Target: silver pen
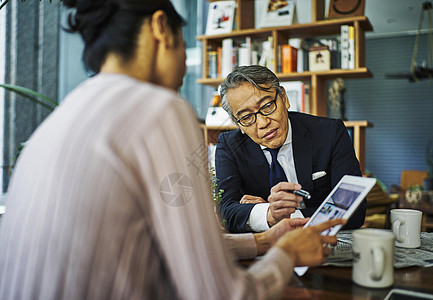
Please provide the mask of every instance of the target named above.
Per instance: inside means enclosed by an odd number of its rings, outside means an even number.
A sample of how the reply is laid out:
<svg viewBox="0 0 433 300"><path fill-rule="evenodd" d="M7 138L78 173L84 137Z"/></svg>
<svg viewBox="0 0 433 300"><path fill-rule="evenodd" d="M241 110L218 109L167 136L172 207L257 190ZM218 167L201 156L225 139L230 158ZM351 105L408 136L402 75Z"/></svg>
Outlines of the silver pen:
<svg viewBox="0 0 433 300"><path fill-rule="evenodd" d="M292 193L302 197L308 200L311 199L311 196L309 192L301 189L302 190L293 190L289 191L292 192Z"/></svg>
<svg viewBox="0 0 433 300"><path fill-rule="evenodd" d="M311 199L311 196L309 192L301 189L302 190L291 190L290 192L296 195L303 197L305 199ZM298 210L299 209L305 209L306 207L304 200L303 200L299 202Z"/></svg>

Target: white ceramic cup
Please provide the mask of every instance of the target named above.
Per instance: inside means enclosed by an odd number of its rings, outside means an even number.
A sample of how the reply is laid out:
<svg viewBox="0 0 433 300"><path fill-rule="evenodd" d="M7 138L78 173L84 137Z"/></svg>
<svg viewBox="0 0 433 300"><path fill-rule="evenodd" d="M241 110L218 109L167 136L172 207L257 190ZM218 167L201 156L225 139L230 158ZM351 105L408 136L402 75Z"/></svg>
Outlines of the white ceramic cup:
<svg viewBox="0 0 433 300"><path fill-rule="evenodd" d="M394 270L393 266L394 248L394 235L391 231L378 229L361 229L353 231L353 245L352 243L353 255L352 280L361 286L375 288L382 288L391 286L394 281Z"/></svg>
<svg viewBox="0 0 433 300"><path fill-rule="evenodd" d="M395 235L395 245L399 247L408 248L416 248L421 245L420 236L421 228L422 212L417 210L409 209L391 209L391 218L392 230Z"/></svg>

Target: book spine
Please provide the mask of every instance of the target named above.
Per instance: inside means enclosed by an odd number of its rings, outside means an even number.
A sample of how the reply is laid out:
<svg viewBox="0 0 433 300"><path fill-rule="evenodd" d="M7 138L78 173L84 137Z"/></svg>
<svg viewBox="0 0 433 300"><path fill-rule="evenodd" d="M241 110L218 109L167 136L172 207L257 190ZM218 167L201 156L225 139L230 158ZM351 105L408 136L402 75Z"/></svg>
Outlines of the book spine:
<svg viewBox="0 0 433 300"><path fill-rule="evenodd" d="M252 42L251 37L246 37L246 39L245 46L247 50L247 64L250 65L252 64Z"/></svg>
<svg viewBox="0 0 433 300"><path fill-rule="evenodd" d="M341 68L344 69L348 69L349 67L349 25L342 25L340 29L341 29Z"/></svg>
<svg viewBox="0 0 433 300"><path fill-rule="evenodd" d="M355 69L355 35L354 26L349 26L349 39L348 37L349 45L349 53L348 60L349 60L348 64L348 68L351 69Z"/></svg>
<svg viewBox="0 0 433 300"><path fill-rule="evenodd" d="M266 67L269 69L273 72L275 72L275 59L274 52L273 37L271 36L268 37L269 47L270 45L269 54L267 58L266 65Z"/></svg>
<svg viewBox="0 0 433 300"><path fill-rule="evenodd" d="M291 72L297 72L298 62L298 49L293 47L292 46L291 52L292 50L292 67Z"/></svg>
<svg viewBox="0 0 433 300"><path fill-rule="evenodd" d="M291 46L287 44L281 46L282 48L282 73L289 73L294 72L297 68L296 50L296 49Z"/></svg>
<svg viewBox="0 0 433 300"><path fill-rule="evenodd" d="M256 50L252 50L251 60L251 64L253 65L257 65L258 63L258 51Z"/></svg>
<svg viewBox="0 0 433 300"><path fill-rule="evenodd" d="M222 72L222 47L218 47L217 50L217 77L223 77L221 76Z"/></svg>
<svg viewBox="0 0 433 300"><path fill-rule="evenodd" d="M209 67L208 65L209 74L209 78L217 78L217 51L209 51L208 54L208 59Z"/></svg>
<svg viewBox="0 0 433 300"><path fill-rule="evenodd" d="M338 67L338 57L337 40L335 39L331 39L330 43L331 61L331 69L337 69Z"/></svg>
<svg viewBox="0 0 433 300"><path fill-rule="evenodd" d="M305 85L304 83L304 94L303 111L305 113L310 114L311 110L310 95L310 84L306 83Z"/></svg>
<svg viewBox="0 0 433 300"><path fill-rule="evenodd" d="M239 48L237 47L232 47L232 56L231 63L232 61L231 68L230 72L234 70L238 65L238 60Z"/></svg>
<svg viewBox="0 0 433 300"><path fill-rule="evenodd" d="M282 72L282 45L278 45L277 48L277 72L280 73Z"/></svg>
<svg viewBox="0 0 433 300"><path fill-rule="evenodd" d="M301 94L301 112L304 113L305 113L305 85L303 82L301 85L302 89Z"/></svg>
<svg viewBox="0 0 433 300"><path fill-rule="evenodd" d="M205 67L203 76L206 78L208 78L210 77L209 60L209 54L211 50L211 47L208 47L206 50L205 61L202 63L204 63L204 67Z"/></svg>
<svg viewBox="0 0 433 300"><path fill-rule="evenodd" d="M233 43L233 39L229 38L230 39L224 39L222 42L222 70L221 75L222 77L226 77L232 70L232 59Z"/></svg>
<svg viewBox="0 0 433 300"><path fill-rule="evenodd" d="M250 65L250 61L249 52L247 48L242 47L240 48L239 49L239 53L238 51L239 57L239 62L238 60L239 66L248 66Z"/></svg>
<svg viewBox="0 0 433 300"><path fill-rule="evenodd" d="M267 67L267 62L270 50L270 46L269 41L263 41L261 45L261 51L260 58L258 62L259 65Z"/></svg>
<svg viewBox="0 0 433 300"><path fill-rule="evenodd" d="M298 49L297 54L297 72L302 73L304 70L304 51L302 49Z"/></svg>

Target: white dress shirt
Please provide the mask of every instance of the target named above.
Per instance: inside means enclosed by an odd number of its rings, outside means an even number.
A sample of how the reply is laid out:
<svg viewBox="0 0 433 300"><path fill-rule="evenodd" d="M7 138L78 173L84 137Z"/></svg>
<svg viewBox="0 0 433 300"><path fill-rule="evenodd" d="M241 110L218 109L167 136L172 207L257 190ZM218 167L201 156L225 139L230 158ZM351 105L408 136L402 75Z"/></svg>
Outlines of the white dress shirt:
<svg viewBox="0 0 433 300"><path fill-rule="evenodd" d="M278 153L277 159L284 171L287 178L288 182L298 183L294 161L292 143L292 130L290 121L288 118L288 131L287 136L285 141L281 147ZM269 208L269 203L260 203L255 205L251 211L249 218L247 222L247 226L254 232L260 232L268 230L269 226L267 220L267 212ZM269 151L266 150L267 147L260 145L261 148L270 166L272 162L272 157ZM300 210L297 210L289 217L294 218L303 218L304 216Z"/></svg>
<svg viewBox="0 0 433 300"><path fill-rule="evenodd" d="M255 299L278 298L292 273L292 262L286 252L274 247L259 261L246 270L237 267L228 249L233 249L239 257L252 257L258 252L252 234L225 236L225 243L214 213L206 160L200 155L207 152L194 113L174 92L118 74L100 74L86 81L73 91L33 134L19 158L8 192L8 205L0 230L0 299Z"/></svg>

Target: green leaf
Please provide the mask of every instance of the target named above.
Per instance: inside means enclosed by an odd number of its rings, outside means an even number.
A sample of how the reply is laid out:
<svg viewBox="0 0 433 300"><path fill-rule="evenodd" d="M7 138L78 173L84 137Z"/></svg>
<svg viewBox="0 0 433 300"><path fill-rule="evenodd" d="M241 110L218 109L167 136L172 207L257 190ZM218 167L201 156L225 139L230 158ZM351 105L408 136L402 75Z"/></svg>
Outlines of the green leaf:
<svg viewBox="0 0 433 300"><path fill-rule="evenodd" d="M21 96L22 96L31 101L42 106L51 111L53 111L58 105L56 101L50 98L32 90L24 87L14 85L4 84L0 84L0 87L2 87L9 91L13 92Z"/></svg>

